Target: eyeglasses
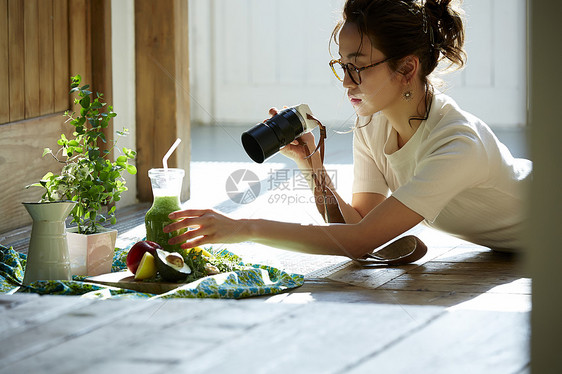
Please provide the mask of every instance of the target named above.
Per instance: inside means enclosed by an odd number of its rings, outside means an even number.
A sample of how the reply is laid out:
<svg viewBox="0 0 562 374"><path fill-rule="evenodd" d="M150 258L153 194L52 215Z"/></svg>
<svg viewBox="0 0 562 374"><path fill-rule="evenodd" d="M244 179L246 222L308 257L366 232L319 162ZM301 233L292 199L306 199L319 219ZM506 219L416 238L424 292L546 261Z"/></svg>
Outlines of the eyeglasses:
<svg viewBox="0 0 562 374"><path fill-rule="evenodd" d="M343 82L345 77L346 72L349 74L350 78L354 84L359 85L361 84L361 77L360 72L366 69L377 66L386 62L390 60L393 57L389 57L379 62L363 67L359 68L354 65L350 63L343 64L340 60L330 60L329 64L334 74L339 80Z"/></svg>

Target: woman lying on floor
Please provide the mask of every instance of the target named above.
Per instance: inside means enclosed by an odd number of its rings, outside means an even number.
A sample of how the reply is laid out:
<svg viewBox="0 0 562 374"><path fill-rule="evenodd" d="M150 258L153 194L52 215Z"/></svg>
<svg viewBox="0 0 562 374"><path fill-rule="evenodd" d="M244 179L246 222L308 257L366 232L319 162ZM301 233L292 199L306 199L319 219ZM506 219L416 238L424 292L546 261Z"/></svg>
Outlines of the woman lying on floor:
<svg viewBox="0 0 562 374"><path fill-rule="evenodd" d="M258 219L233 219L212 210L189 209L172 213L169 217L178 221L164 228L167 233L187 226L193 229L171 239L170 243L182 243L183 248L212 243L227 243L252 241L276 247L308 253L342 255L359 258L422 222L463 239L498 250L518 251L524 248L521 237L525 216L525 191L531 176L532 163L527 160L514 158L485 123L460 108L453 99L434 89L430 76L443 58L460 68L464 65L464 28L460 11L447 0L427 0L422 3L415 0L347 0L342 19L334 29L332 38L339 47L339 58L330 62L335 74L341 81L358 116L354 130L354 172L352 204L347 203L333 191L342 215L326 225L305 225ZM314 151L314 136L309 132L283 149L282 153L295 161L301 170L311 170L306 156ZM317 151L311 158L315 177L327 175ZM333 185L329 179L321 186L329 193Z"/></svg>

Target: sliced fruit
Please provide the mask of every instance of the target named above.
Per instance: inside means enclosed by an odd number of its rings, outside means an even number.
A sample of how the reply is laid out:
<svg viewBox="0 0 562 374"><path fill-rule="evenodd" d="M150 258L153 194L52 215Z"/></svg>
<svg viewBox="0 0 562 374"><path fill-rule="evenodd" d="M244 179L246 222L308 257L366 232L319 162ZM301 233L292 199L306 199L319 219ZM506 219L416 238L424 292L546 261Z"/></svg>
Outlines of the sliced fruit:
<svg viewBox="0 0 562 374"><path fill-rule="evenodd" d="M199 247L194 247L187 250L187 252L188 254L192 252L193 252L194 255L197 252L201 252L202 256L208 257L209 258L213 258L214 256L209 252L203 248Z"/></svg>
<svg viewBox="0 0 562 374"><path fill-rule="evenodd" d="M134 277L135 280L142 280L152 278L156 276L157 270L155 261L155 257L149 252L145 252L141 260Z"/></svg>
<svg viewBox="0 0 562 374"><path fill-rule="evenodd" d="M159 244L149 241L139 241L132 246L127 255L126 262L127 268L134 274L136 274L138 268L141 260L145 252L150 252L154 256L157 248L162 248Z"/></svg>
<svg viewBox="0 0 562 374"><path fill-rule="evenodd" d="M155 259L157 269L163 279L169 281L178 281L185 280L190 273L191 275L191 268L185 263L183 258L180 254L173 252L168 252L164 250L157 249Z"/></svg>

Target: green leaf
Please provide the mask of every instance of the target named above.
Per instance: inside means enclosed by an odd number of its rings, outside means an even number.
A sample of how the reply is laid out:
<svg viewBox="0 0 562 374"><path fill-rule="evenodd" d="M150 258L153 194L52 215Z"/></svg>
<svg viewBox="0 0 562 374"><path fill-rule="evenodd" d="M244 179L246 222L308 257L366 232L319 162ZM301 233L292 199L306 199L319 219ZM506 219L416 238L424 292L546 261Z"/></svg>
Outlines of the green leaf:
<svg viewBox="0 0 562 374"><path fill-rule="evenodd" d="M125 163L127 160L127 156L126 156L120 155L122 156L117 157L116 162L119 163Z"/></svg>
<svg viewBox="0 0 562 374"><path fill-rule="evenodd" d="M128 164L127 163L126 168L127 172L130 174L135 175L137 173L137 169L134 165Z"/></svg>
<svg viewBox="0 0 562 374"><path fill-rule="evenodd" d="M99 109L103 107L102 103L99 102L98 99L95 99L91 107L93 109Z"/></svg>
<svg viewBox="0 0 562 374"><path fill-rule="evenodd" d="M81 76L79 75L75 75L77 76L71 76L71 87L74 88L78 87L81 81Z"/></svg>
<svg viewBox="0 0 562 374"><path fill-rule="evenodd" d="M88 156L90 160L94 160L100 157L100 151L97 149L93 149L88 152Z"/></svg>
<svg viewBox="0 0 562 374"><path fill-rule="evenodd" d="M130 149L124 147L122 150L126 157L131 159L135 157L135 152Z"/></svg>
<svg viewBox="0 0 562 374"><path fill-rule="evenodd" d="M82 107L83 108L89 108L90 104L90 98L89 96L85 96L80 100L80 104Z"/></svg>
<svg viewBox="0 0 562 374"><path fill-rule="evenodd" d="M43 157L48 154L53 152L51 150L50 148L44 148L42 156Z"/></svg>
<svg viewBox="0 0 562 374"><path fill-rule="evenodd" d="M27 189L31 187L45 187L40 183L35 183L25 186L25 189Z"/></svg>

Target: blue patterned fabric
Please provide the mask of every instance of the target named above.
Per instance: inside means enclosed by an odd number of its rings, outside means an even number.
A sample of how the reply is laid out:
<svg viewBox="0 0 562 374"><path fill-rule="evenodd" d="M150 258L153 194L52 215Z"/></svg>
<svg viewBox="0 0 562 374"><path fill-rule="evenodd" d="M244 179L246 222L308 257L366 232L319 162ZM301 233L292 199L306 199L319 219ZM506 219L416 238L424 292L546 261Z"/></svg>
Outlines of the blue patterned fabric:
<svg viewBox="0 0 562 374"><path fill-rule="evenodd" d="M275 268L258 264L250 265L246 269L205 277L187 284L178 284L178 288L160 295L142 293L126 289L107 287L85 282L83 276L75 276L69 281L36 281L26 286L22 285L26 261L26 255L17 252L10 248L0 245L0 294L11 294L17 292L56 295L79 295L83 297L102 298L167 298L224 298L235 299L261 295L276 294L302 285L304 281L304 276L299 274L291 274ZM113 261L112 272L126 270L126 257L132 243L126 248L116 248ZM217 256L233 256L230 252L223 250L213 254Z"/></svg>

